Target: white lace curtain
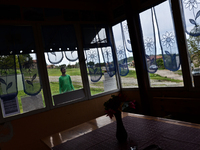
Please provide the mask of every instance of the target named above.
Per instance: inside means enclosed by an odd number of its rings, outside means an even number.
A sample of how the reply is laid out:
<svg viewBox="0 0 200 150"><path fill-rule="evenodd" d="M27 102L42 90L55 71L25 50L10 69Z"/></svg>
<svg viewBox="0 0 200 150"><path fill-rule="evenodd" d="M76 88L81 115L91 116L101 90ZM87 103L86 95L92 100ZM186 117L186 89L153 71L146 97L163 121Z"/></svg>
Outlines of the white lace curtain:
<svg viewBox="0 0 200 150"><path fill-rule="evenodd" d="M164 63L165 68L172 71L177 71L180 67L180 61L179 52L177 44L175 32L173 22L171 11L171 9L169 1L166 1L162 3L143 12L140 15L141 24L142 28L143 38L146 56L146 60L147 68L150 73L154 73L157 71L158 67L156 61L158 55L161 55L162 58Z"/></svg>

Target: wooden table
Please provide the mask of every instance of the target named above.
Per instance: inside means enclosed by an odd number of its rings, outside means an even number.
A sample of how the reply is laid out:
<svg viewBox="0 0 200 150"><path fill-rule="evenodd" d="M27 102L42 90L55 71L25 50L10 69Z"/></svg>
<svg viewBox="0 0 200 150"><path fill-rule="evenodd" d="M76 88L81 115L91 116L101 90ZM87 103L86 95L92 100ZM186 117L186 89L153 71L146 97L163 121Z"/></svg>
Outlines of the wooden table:
<svg viewBox="0 0 200 150"><path fill-rule="evenodd" d="M179 149L184 150L184 146L188 150L188 147L192 147L195 149L197 146L200 149L200 137L200 125L198 124L191 123L180 121L161 118L128 113L122 113L124 125L128 132L129 137L127 142L138 145L138 149L143 149L148 146L152 144L161 145L161 149L170 149L177 146L176 150ZM115 145L117 142L114 136L115 129L116 123L114 119L111 120L110 118L104 115L104 116L95 119L69 129L44 138L41 140L51 149L57 148L55 146L66 144L71 142L75 146L77 142L81 148L81 141L90 137L87 136L92 136L93 133L97 135L105 134L102 132L105 128L105 132L110 132L112 136L113 138L112 140L109 138L105 140L107 146L111 143ZM105 146L102 141L100 141L99 150L101 146ZM106 129L109 125L112 125L108 131ZM103 137L107 138L110 134L104 136ZM183 147L180 146L181 142L183 145ZM115 149L119 149L116 146ZM101 137L100 139L104 140ZM83 143L88 145L85 142ZM126 116L130 116L129 118ZM94 146L98 146L97 144ZM189 149L192 150L194 149Z"/></svg>

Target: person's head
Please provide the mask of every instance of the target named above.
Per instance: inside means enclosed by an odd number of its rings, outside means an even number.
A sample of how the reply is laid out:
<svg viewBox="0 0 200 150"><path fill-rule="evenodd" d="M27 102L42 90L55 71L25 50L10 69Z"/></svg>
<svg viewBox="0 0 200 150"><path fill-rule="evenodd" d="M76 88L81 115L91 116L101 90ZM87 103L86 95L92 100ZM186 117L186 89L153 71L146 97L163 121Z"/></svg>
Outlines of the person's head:
<svg viewBox="0 0 200 150"><path fill-rule="evenodd" d="M65 67L61 67L60 70L62 73L66 73L66 68Z"/></svg>

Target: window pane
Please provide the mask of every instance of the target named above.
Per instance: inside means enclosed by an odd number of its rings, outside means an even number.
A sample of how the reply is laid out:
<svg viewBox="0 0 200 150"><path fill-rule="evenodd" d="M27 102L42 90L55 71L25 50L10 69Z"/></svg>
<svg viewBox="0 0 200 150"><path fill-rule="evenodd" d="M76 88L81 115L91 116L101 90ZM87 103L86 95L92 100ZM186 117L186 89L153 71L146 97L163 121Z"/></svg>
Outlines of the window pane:
<svg viewBox="0 0 200 150"><path fill-rule="evenodd" d="M120 66L120 61L125 61L123 60L127 59L127 63L128 69L127 73L122 73L120 74L123 89L124 88L138 88L138 85L136 73L133 56L132 50L130 42L129 33L127 23L127 21L126 20L120 23L119 23L112 27L113 34L114 36L115 46L117 51L117 55L119 64ZM121 55L123 55L121 59L120 58ZM122 67L121 71L123 69Z"/></svg>
<svg viewBox="0 0 200 150"><path fill-rule="evenodd" d="M45 50L45 57L47 66L50 85L51 91L54 101L55 105L73 100L79 99L85 97L84 92L76 91L78 90L83 89L82 79L81 76L78 55L78 48L76 36L75 31L73 26L69 25L64 25L66 26L42 26L43 42L44 40Z"/></svg>
<svg viewBox="0 0 200 150"><path fill-rule="evenodd" d="M145 48L147 69L149 73L150 85L152 87L182 87L183 85L183 81L182 72L180 64L179 51L177 46L176 37L174 29L170 6L168 1L166 1L156 6L141 13L140 14L140 18L143 36L144 48Z"/></svg>
<svg viewBox="0 0 200 150"><path fill-rule="evenodd" d="M190 68L193 80L193 86L198 87L199 87L200 83L200 44L199 45L200 37L200 30L199 25L198 25L200 21L199 14L199 9L200 5L198 1L198 4L197 1L191 2L193 1L188 1L188 2L180 0L180 4L182 5L182 16L183 22L185 29L185 34L187 41L187 46L189 54L190 66Z"/></svg>
<svg viewBox="0 0 200 150"><path fill-rule="evenodd" d="M27 112L33 110L46 107L45 106L45 103L43 95L43 92L38 70L37 58L35 53L34 52L32 49L33 53L25 54L19 54L18 57L18 62L19 62L18 66L20 67L21 73L19 74L17 74L18 88L18 100L21 101L20 105L20 110L22 109L23 112Z"/></svg>
<svg viewBox="0 0 200 150"><path fill-rule="evenodd" d="M48 55L46 51L45 55L45 59L46 59L48 73L49 79L50 84L51 88L52 95L55 95L60 94L59 87L59 78L62 74L61 70L61 67L65 67L66 71L66 74L70 76L72 83L73 86L75 90L83 88L81 76L79 62L78 60L74 62L69 61L64 57L62 61L60 63L56 64L51 64L48 60ZM61 51L61 53L64 53L66 51ZM57 55L58 57L58 54Z"/></svg>
<svg viewBox="0 0 200 150"><path fill-rule="evenodd" d="M90 87L91 95L93 95L117 89L117 84L115 75L116 71L115 60L114 62L113 54L113 50L110 41L109 36L108 29L103 26L84 26L82 27L84 42L84 48L87 68Z"/></svg>
<svg viewBox="0 0 200 150"><path fill-rule="evenodd" d="M31 26L0 26L0 30L1 34L0 37L1 41L0 62L0 82L1 82L0 86L1 106L3 114L3 117L7 117L39 109L44 108L45 104L43 97L42 90L42 86L40 80L40 76L38 70L37 59L35 56L35 43L32 28Z"/></svg>

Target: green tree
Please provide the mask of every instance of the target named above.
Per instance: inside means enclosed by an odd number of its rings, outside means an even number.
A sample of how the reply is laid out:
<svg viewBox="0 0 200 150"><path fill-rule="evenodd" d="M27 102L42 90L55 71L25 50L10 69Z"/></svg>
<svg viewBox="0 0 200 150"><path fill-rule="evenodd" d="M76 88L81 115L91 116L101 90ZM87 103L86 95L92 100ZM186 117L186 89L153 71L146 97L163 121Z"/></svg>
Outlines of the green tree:
<svg viewBox="0 0 200 150"><path fill-rule="evenodd" d="M92 66L94 65L94 62L91 62L91 61L87 63L87 65Z"/></svg>
<svg viewBox="0 0 200 150"><path fill-rule="evenodd" d="M79 66L79 62L76 62L75 65L76 68L80 67Z"/></svg>
<svg viewBox="0 0 200 150"><path fill-rule="evenodd" d="M3 55L1 56L0 57L0 73L1 75L5 74L6 75L12 73L14 73L15 66L14 57L13 55Z"/></svg>
<svg viewBox="0 0 200 150"><path fill-rule="evenodd" d="M156 59L156 63L158 67L158 68L162 69L166 69L165 68L164 64L163 59Z"/></svg>
<svg viewBox="0 0 200 150"><path fill-rule="evenodd" d="M187 40L188 45L188 49L190 56L190 62L193 62L196 67L200 66L200 36L189 36L189 38ZM196 26L195 28L191 30L191 34L192 33L198 32L195 30L197 30Z"/></svg>
<svg viewBox="0 0 200 150"><path fill-rule="evenodd" d="M1 74L5 73L6 74L14 73L15 66L16 68L17 69L21 68L19 66L19 61L24 69L25 67L26 69L31 67L33 63L32 57L28 54L22 54L24 55L19 55L19 60L17 55L1 55L0 58L0 70ZM15 57L15 61L14 63L14 59Z"/></svg>
<svg viewBox="0 0 200 150"><path fill-rule="evenodd" d="M21 66L26 69L31 68L33 64L33 60L31 56L28 54L22 54L24 55L19 55L19 59L20 60L16 59L16 65L18 69L19 67L19 63L21 63Z"/></svg>
<svg viewBox="0 0 200 150"><path fill-rule="evenodd" d="M134 57L132 56L127 58L127 62L131 62L135 59L132 58Z"/></svg>
<svg viewBox="0 0 200 150"><path fill-rule="evenodd" d="M72 66L73 65L69 64L68 63L67 68L71 69L69 68L72 68Z"/></svg>

